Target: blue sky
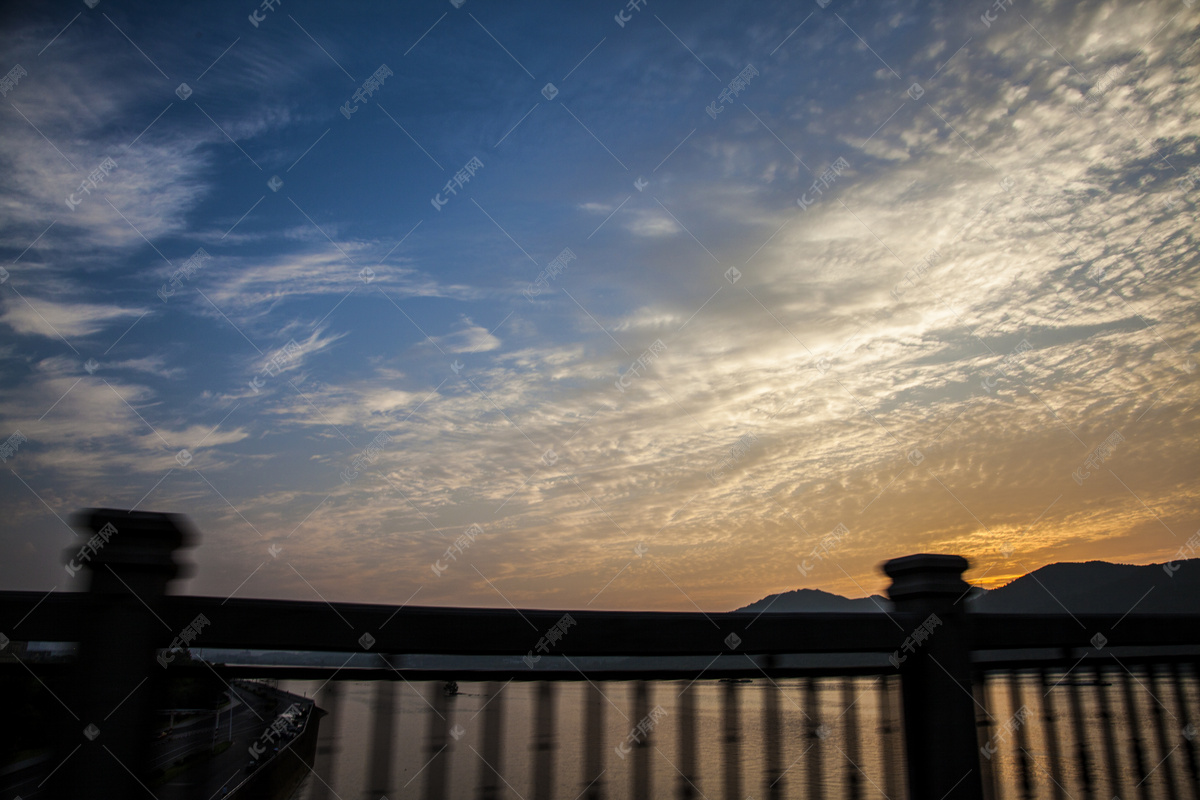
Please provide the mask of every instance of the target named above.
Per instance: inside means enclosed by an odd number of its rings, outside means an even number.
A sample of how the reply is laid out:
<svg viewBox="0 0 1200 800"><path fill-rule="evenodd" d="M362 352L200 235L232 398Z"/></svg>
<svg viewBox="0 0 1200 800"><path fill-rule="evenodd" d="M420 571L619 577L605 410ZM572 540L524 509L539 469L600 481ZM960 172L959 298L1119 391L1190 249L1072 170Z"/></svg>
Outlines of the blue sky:
<svg viewBox="0 0 1200 800"><path fill-rule="evenodd" d="M778 590L809 586L856 595L881 590L880 561L918 551L960 552L974 561L971 578L987 586L1056 560L1169 561L1196 531L1196 395L1199 10L1181 2L993 5L827 2L740 8L718 3L427 3L177 8L98 1L20 11L6 22L0 197L0 441L21 432L0 473L0 585L28 590L81 589L61 567L62 553L84 541L64 521L74 509L97 505L188 513L203 533L187 592L434 604L727 610Z"/></svg>

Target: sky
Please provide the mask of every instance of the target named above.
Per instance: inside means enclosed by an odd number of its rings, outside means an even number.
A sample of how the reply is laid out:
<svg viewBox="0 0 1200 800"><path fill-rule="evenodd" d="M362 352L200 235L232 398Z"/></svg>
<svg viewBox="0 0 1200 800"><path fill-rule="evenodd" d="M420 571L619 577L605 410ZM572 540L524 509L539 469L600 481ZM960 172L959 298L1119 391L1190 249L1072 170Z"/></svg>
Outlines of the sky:
<svg viewBox="0 0 1200 800"><path fill-rule="evenodd" d="M82 591L87 580L62 566L88 538L70 527L71 513L89 506L186 513L202 534L176 591L205 595L426 605L727 611L778 591L811 587L856 597L885 590L884 560L923 551L966 555L971 583L989 588L1056 560L1163 563L1198 545L1197 364L1200 168L1200 10L1193 2L793 3L447 2L186 6L88 0L10 10L0 30L4 95L0 110L0 444L0 587L36 591Z"/></svg>

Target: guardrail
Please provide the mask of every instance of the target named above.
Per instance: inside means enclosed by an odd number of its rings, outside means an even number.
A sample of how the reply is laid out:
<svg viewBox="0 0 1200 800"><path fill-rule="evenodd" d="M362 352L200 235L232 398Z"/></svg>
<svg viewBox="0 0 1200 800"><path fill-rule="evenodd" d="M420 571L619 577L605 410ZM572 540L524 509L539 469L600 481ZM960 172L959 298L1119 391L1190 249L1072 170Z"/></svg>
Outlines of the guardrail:
<svg viewBox="0 0 1200 800"><path fill-rule="evenodd" d="M585 751L569 761L581 771L581 797L606 797L606 782L596 780L612 747L627 747L632 761L629 795L650 798L650 701L655 680L690 681L669 709L677 726L676 795L698 797L698 775L728 798L743 800L746 727L739 711L746 678L766 683L761 722L766 797L874 794L938 799L999 797L1001 762L1012 765L1016 790L1028 797L1042 783L1063 798L1071 781L1087 796L1113 796L1132 787L1141 796L1197 797L1196 718L1200 615L1002 615L969 613L964 606L966 560L954 555L913 555L886 562L892 610L876 614L686 613L462 609L171 596L165 590L180 571L173 554L196 539L185 519L175 515L100 509L78 515L77 525L98 532L111 525L119 532L87 562L89 590L78 594L0 593L0 621L10 639L79 642L78 661L63 665L4 665L38 674L71 671L73 690L59 700L64 712L54 765L72 761L45 781L50 797L143 798L157 686L165 678L163 655L200 619L204 648L373 654L345 667L190 664L222 677L321 678L330 731L337 728L339 678L377 679L367 779L374 796L396 797L390 756L395 740L396 682L476 681L496 687L509 680L536 681L533 797L549 797L555 780L555 686L564 680L590 683L581 718ZM447 758L439 758L453 738L453 694L427 691L434 710L425 742L432 756L423 776L424 798L445 797ZM501 790L503 700L496 691L485 709L478 796L495 798ZM697 757L696 692L721 678L721 763L699 765ZM604 684L631 681L634 717L646 729L622 742L604 742ZM785 766L781 756L782 731L799 729L807 745L802 759ZM324 796L332 767L318 745L313 798ZM839 692L845 709L835 720L821 718L817 698ZM836 721L841 759L827 765L822 741ZM779 686L785 683L805 699L803 708L781 709ZM871 694L874 721L868 730L858 723L858 698ZM1093 716L1104 724L1099 748L1086 720ZM863 743L869 743L877 769L863 770ZM1152 719L1153 736L1144 736L1139 720ZM99 737L87 729L106 717ZM1121 732L1116 718L1138 722ZM817 654L835 654L834 663L817 661Z"/></svg>

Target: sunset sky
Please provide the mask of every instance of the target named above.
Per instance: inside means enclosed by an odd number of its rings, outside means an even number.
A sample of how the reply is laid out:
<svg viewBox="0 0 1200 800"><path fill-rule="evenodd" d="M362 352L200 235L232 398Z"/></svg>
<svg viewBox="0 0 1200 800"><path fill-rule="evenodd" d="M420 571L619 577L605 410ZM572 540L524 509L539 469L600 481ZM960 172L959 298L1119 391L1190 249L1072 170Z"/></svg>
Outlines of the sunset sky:
<svg viewBox="0 0 1200 800"><path fill-rule="evenodd" d="M62 556L85 541L68 526L71 512L91 505L188 514L203 535L180 591L205 595L448 605L727 611L778 591L811 586L856 597L884 590L883 560L917 552L954 552L972 559L971 581L990 587L1055 560L1169 561L1200 527L1197 405L1200 146L1200 10L1195 2L795 3L450 2L185 6L88 0L11 13L0 32L6 90L0 108L0 439L17 445L0 468L0 588L80 591Z"/></svg>

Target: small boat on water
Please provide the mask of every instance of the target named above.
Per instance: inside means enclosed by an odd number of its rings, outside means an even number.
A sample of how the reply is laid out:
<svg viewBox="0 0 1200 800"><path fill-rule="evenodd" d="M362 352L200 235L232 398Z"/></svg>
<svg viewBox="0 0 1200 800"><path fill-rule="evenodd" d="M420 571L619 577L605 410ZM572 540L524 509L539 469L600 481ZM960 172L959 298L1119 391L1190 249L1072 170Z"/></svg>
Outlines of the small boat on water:
<svg viewBox="0 0 1200 800"><path fill-rule="evenodd" d="M458 695L459 693L459 687L456 681L447 681L443 687L443 694L448 697Z"/></svg>

